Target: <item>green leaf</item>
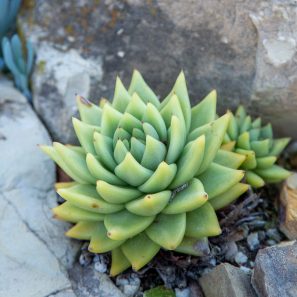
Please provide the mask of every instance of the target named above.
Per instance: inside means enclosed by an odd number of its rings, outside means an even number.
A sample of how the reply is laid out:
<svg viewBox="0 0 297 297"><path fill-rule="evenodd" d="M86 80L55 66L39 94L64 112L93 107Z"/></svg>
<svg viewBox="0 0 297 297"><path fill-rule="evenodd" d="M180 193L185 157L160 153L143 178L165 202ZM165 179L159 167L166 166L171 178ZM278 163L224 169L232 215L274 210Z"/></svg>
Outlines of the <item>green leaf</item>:
<svg viewBox="0 0 297 297"><path fill-rule="evenodd" d="M236 120L233 114L231 112L230 116L230 120L229 125L227 131L228 135L230 136L231 140L236 140L238 136L239 132L239 128Z"/></svg>
<svg viewBox="0 0 297 297"><path fill-rule="evenodd" d="M122 251L121 248L116 248L112 250L112 261L110 270L110 274L111 276L115 276L119 274L131 266L131 264Z"/></svg>
<svg viewBox="0 0 297 297"><path fill-rule="evenodd" d="M119 77L117 77L116 80L116 82L114 94L112 105L115 109L121 112L124 112L129 103L131 99L131 97L126 89L123 84Z"/></svg>
<svg viewBox="0 0 297 297"><path fill-rule="evenodd" d="M238 138L236 146L239 148L247 150L250 150L251 149L250 142L250 136L249 132L245 131L247 132L242 133Z"/></svg>
<svg viewBox="0 0 297 297"><path fill-rule="evenodd" d="M181 243L175 250L176 251L185 254L196 256L205 256L209 254L211 252L210 251L207 238L202 238L200 239L188 237L184 237L183 241Z"/></svg>
<svg viewBox="0 0 297 297"><path fill-rule="evenodd" d="M145 104L137 94L138 93L133 93L132 98L125 111L127 113L132 115L139 120L142 120L144 114L146 110L146 106Z"/></svg>
<svg viewBox="0 0 297 297"><path fill-rule="evenodd" d="M130 151L133 157L140 163L143 157L144 152L145 148L145 146L141 141L134 137L131 137L130 146Z"/></svg>
<svg viewBox="0 0 297 297"><path fill-rule="evenodd" d="M92 235L94 232L98 225L98 221L94 222L90 221L80 221L78 223L65 233L66 236L77 239L84 240L90 240Z"/></svg>
<svg viewBox="0 0 297 297"><path fill-rule="evenodd" d="M271 140L269 139L264 139L266 140L255 141L251 142L251 149L256 152L255 153L257 157L263 157L268 155L270 150L271 144Z"/></svg>
<svg viewBox="0 0 297 297"><path fill-rule="evenodd" d="M199 238L199 239L207 237L215 236L220 235L221 231L217 217L213 208L210 203L206 202L203 206L191 212L187 213L186 224L186 228L185 235L188 237Z"/></svg>
<svg viewBox="0 0 297 297"><path fill-rule="evenodd" d="M259 175L252 171L247 171L246 174L245 179L246 177L246 182L252 186L254 188L259 188L265 185L265 182Z"/></svg>
<svg viewBox="0 0 297 297"><path fill-rule="evenodd" d="M189 184L187 188L182 190L182 191L176 193L172 200L169 204L162 212L166 214L176 214L191 211L201 206L208 200L208 196L204 190L203 184L197 179L194 178Z"/></svg>
<svg viewBox="0 0 297 297"><path fill-rule="evenodd" d="M248 170L256 168L257 165L256 156L255 152L253 150L249 150L239 149L239 148L235 150L237 152L235 153L242 154L244 157L245 155L245 160L241 166L241 168Z"/></svg>
<svg viewBox="0 0 297 297"><path fill-rule="evenodd" d="M265 169L270 167L276 162L277 158L273 156L266 156L268 157L264 157L256 158L257 164L257 169Z"/></svg>
<svg viewBox="0 0 297 297"><path fill-rule="evenodd" d="M174 214L170 215L164 214L159 214L154 222L146 229L146 233L150 239L159 245L168 250L173 250L181 243L184 236L186 225L186 213L181 213L179 214Z"/></svg>
<svg viewBox="0 0 297 297"><path fill-rule="evenodd" d="M114 240L122 240L130 238L138 234L143 231L152 223L156 216L141 216L133 214L126 210L121 211L116 213L109 214L105 216L104 223L108 231L108 237Z"/></svg>
<svg viewBox="0 0 297 297"><path fill-rule="evenodd" d="M220 165L228 167L234 169L238 169L242 164L245 160L245 155L240 154L232 152L227 151L225 150L219 149L216 156L214 160L214 162Z"/></svg>
<svg viewBox="0 0 297 297"><path fill-rule="evenodd" d="M290 138L280 138L282 139L277 139L273 140L272 145L272 147L269 153L269 155L276 156L276 157L280 155L280 154L288 144L290 142Z"/></svg>
<svg viewBox="0 0 297 297"><path fill-rule="evenodd" d="M115 131L116 130L123 115L123 114L118 111L115 109L109 104L105 104L102 110L101 132L102 134L111 138L113 138Z"/></svg>
<svg viewBox="0 0 297 297"><path fill-rule="evenodd" d="M76 96L76 100L81 120L85 123L90 125L99 126L101 125L101 121L102 111L100 107L95 105L86 99L81 96L77 95L79 96Z"/></svg>
<svg viewBox="0 0 297 297"><path fill-rule="evenodd" d="M157 214L161 212L165 207L168 203L171 196L171 191L164 191L153 194L149 194L145 196L138 199L132 201L126 204L126 209L135 214L143 216L152 216Z"/></svg>
<svg viewBox="0 0 297 297"><path fill-rule="evenodd" d="M128 150L123 142L119 139L116 144L114 151L114 157L118 165L119 164L125 159L125 158L128 152Z"/></svg>
<svg viewBox="0 0 297 297"><path fill-rule="evenodd" d="M274 165L269 168L265 169L257 169L256 168L255 173L261 177L267 182L278 182L285 179L289 177L292 173L281 167L277 165Z"/></svg>

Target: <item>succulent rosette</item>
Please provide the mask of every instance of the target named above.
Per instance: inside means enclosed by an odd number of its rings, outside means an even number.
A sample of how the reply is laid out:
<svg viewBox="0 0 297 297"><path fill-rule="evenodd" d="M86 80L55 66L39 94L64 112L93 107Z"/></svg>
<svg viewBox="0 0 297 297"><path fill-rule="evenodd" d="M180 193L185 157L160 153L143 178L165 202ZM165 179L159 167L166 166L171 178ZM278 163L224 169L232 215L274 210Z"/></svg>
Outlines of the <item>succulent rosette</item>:
<svg viewBox="0 0 297 297"><path fill-rule="evenodd" d="M274 139L272 127L270 123L263 126L261 118L254 119L249 115L246 112L243 106L239 106L234 116L232 113L229 124L223 143L222 149L229 151L233 151L239 154L246 156L246 160L242 163L241 168L246 170L246 182L256 189L263 186L267 183L275 183L286 179L291 173L282 167L275 164L278 157L290 141L290 138L284 138Z"/></svg>
<svg viewBox="0 0 297 297"><path fill-rule="evenodd" d="M225 206L247 190L247 185L240 183L244 175L243 170L237 170L246 157L220 148L229 123L230 112L219 118L216 117L216 91L212 92L203 100L191 109L185 78L183 72L178 77L172 90L161 103L138 71L134 71L129 89L126 89L118 77L112 102L104 101L98 106L78 96L77 102L81 120L73 119L74 128L81 146L72 146L54 143L52 147L46 146L41 147L73 180L73 182L56 184L59 195L65 199L64 203L52 210L56 218L76 223L65 235L78 239L90 241L89 250L95 253L112 252L111 275L116 275L129 267L138 270L148 263L158 252L160 248L198 256L202 254L197 245L199 241L207 241L207 237L220 235L221 231L215 210Z"/></svg>

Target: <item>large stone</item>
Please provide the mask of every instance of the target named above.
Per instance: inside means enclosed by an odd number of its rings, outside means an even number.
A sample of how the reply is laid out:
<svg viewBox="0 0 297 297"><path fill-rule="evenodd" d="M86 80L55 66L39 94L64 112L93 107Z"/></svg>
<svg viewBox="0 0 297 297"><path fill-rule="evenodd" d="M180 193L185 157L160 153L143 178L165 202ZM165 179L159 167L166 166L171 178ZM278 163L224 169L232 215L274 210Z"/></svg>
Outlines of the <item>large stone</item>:
<svg viewBox="0 0 297 297"><path fill-rule="evenodd" d="M190 0L176 1L167 0L145 1L134 0L124 1L117 0L109 1L86 0L78 1L75 6L71 0L60 1L56 0L48 1L36 0L35 7L24 11L21 25L26 35L35 42L37 51L37 66L33 78L34 104L43 120L49 128L55 139L70 141L74 138L69 129L70 116L74 113L74 92L78 92L96 102L101 96L112 98L115 75L120 75L127 85L133 68L138 68L160 96L164 96L169 90L180 70L185 70L193 103L199 100L215 87L218 91L219 97L218 103L221 113L228 108L234 108L241 102L246 104L254 115L260 114L275 124L276 130L282 134L297 136L294 124L297 114L296 31L297 19L296 0L258 0L250 1L234 0L194 1ZM65 96L68 83L75 86L68 90L69 100ZM81 76L81 84L72 83Z"/></svg>
<svg viewBox="0 0 297 297"><path fill-rule="evenodd" d="M66 271L73 262L78 246L63 236L67 226L63 223L55 221L51 218L50 208L56 205L56 195L52 188L55 180L55 168L53 162L38 149L37 145L51 143L48 134L24 97L8 83L0 82L0 146L1 156L0 177L0 292L0 296L29 297L37 297L54 295L62 297L75 297Z"/></svg>
<svg viewBox="0 0 297 297"><path fill-rule="evenodd" d="M288 178L284 184L282 190L280 197L279 215L280 225L280 229L290 240L297 239L297 174L295 173Z"/></svg>
<svg viewBox="0 0 297 297"><path fill-rule="evenodd" d="M252 284L260 297L293 297L297 296L297 241L284 243L271 247L269 247L259 251L256 257L254 271L252 277Z"/></svg>
<svg viewBox="0 0 297 297"><path fill-rule="evenodd" d="M257 297L251 285L250 281L250 277L247 273L242 270L227 263L223 263L218 266L208 273L204 275L199 279L199 283L202 288L205 297Z"/></svg>

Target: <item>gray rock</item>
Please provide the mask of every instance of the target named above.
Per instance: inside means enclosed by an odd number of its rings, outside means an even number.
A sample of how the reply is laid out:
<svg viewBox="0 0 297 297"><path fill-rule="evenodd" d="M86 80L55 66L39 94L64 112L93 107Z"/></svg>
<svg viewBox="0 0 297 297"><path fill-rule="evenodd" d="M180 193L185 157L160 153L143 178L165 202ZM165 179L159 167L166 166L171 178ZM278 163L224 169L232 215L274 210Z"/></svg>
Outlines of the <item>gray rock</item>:
<svg viewBox="0 0 297 297"><path fill-rule="evenodd" d="M56 205L56 196L53 190L53 184L55 180L55 166L39 149L36 145L50 143L50 139L45 129L23 96L8 83L0 83L0 149L1 153L0 180L0 236L1 240L0 249L0 296L29 297L35 297L55 295L64 296L74 296L67 274L67 269L72 264L78 247L70 240L63 236L68 225L52 220L50 208Z"/></svg>
<svg viewBox="0 0 297 297"><path fill-rule="evenodd" d="M199 283L204 293L205 297L257 297L250 283L250 276L246 273L239 269L227 263L223 263L216 267L211 272L204 275L199 279Z"/></svg>
<svg viewBox="0 0 297 297"><path fill-rule="evenodd" d="M282 243L276 246L266 248L258 252L255 263L254 271L252 277L252 283L259 296L264 297L292 297L297 296L297 285L296 281L297 277L297 245L296 240L292 242Z"/></svg>
<svg viewBox="0 0 297 297"><path fill-rule="evenodd" d="M297 113L296 35L297 15L295 0L258 0L250 1L234 0L194 1L190 0L178 1L165 0L147 1L131 0L79 1L75 6L71 0L52 0L49 5L48 1L36 0L34 9L24 11L21 26L26 35L35 41L38 55L37 65L33 80L33 88L37 96L34 103L40 115L51 131L55 139L70 141L73 136L69 130L69 119L73 112L74 101L66 102L66 92L72 98L74 91L79 92L96 102L101 96L112 98L115 77L118 73L127 85L133 68L138 68L160 96L164 96L172 85L179 71L183 68L186 74L193 104L198 101L214 88L218 90L219 98L218 102L220 113L229 108L234 108L241 102L246 104L254 115L263 114L266 120L271 120L280 133L296 136L295 121ZM67 84L73 76L82 78L82 85L76 85L67 92ZM50 59L54 55L54 66Z"/></svg>
<svg viewBox="0 0 297 297"><path fill-rule="evenodd" d="M246 263L248 259L246 255L243 253L242 252L238 252L235 257L235 259L234 259L237 264L240 265L244 264Z"/></svg>
<svg viewBox="0 0 297 297"><path fill-rule="evenodd" d="M69 275L73 285L73 289L76 295L80 297L125 297L125 295L117 288L106 274L96 271L92 265L87 267L83 267L76 263L69 271Z"/></svg>
<svg viewBox="0 0 297 297"><path fill-rule="evenodd" d="M254 233L249 234L247 238L247 244L250 250L253 251L257 250L259 247L260 243L259 239L258 234L257 232L252 232Z"/></svg>
<svg viewBox="0 0 297 297"><path fill-rule="evenodd" d="M124 294L125 296L132 297L135 295L140 287L140 280L137 274L133 273L129 274L123 275L119 275L116 279L116 284Z"/></svg>
<svg viewBox="0 0 297 297"><path fill-rule="evenodd" d="M226 243L224 247L225 257L227 261L229 261L233 262L237 253L238 253L238 248L236 242L232 241L230 241Z"/></svg>

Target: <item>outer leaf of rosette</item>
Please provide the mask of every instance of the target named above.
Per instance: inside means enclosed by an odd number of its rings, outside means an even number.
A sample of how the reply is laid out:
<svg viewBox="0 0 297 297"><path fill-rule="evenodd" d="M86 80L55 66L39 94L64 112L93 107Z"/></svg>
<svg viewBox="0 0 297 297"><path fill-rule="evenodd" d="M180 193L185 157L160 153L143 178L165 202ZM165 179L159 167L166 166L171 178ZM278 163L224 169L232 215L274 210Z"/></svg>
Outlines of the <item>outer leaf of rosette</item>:
<svg viewBox="0 0 297 297"><path fill-rule="evenodd" d="M125 113L128 113L132 115L139 120L142 120L144 114L146 109L146 105L141 99L138 95L137 93L133 93L132 98L130 102L125 110Z"/></svg>
<svg viewBox="0 0 297 297"><path fill-rule="evenodd" d="M246 174L245 179L246 177L246 182L254 188L259 188L264 186L265 184L265 183L264 179L254 172L252 171L247 171Z"/></svg>
<svg viewBox="0 0 297 297"><path fill-rule="evenodd" d="M146 107L146 109L143 115L143 121L148 123L152 125L158 133L159 137L162 141L166 141L167 139L167 131L166 126L164 120L159 111L153 104L149 103L148 103Z"/></svg>
<svg viewBox="0 0 297 297"><path fill-rule="evenodd" d="M242 179L244 175L244 171L240 170L237 170L230 168L214 163L212 163L206 171L199 175L199 178L203 185L206 193L208 194L209 199L210 199L218 195L223 193L237 183Z"/></svg>
<svg viewBox="0 0 297 297"><path fill-rule="evenodd" d="M185 233L186 223L186 213L181 213L179 214L174 214L170 215L164 214L159 214L152 224L145 231L149 238L162 247L169 250L173 250L181 243Z"/></svg>
<svg viewBox="0 0 297 297"><path fill-rule="evenodd" d="M81 120L85 123L90 125L99 126L101 125L101 117L102 111L100 107L95 105L91 102L83 97L78 95L77 97L76 95L76 100Z"/></svg>
<svg viewBox="0 0 297 297"><path fill-rule="evenodd" d="M137 271L151 261L158 252L160 248L160 246L155 243L151 240L148 237L145 233L142 233L126 241L121 247L122 252L132 265L132 268Z"/></svg>
<svg viewBox="0 0 297 297"><path fill-rule="evenodd" d="M145 103L149 102L153 104L157 107L159 107L160 103L158 98L156 95L144 80L142 76L139 71L135 70L134 69L130 85L128 91L130 95L131 95L136 92L139 96Z"/></svg>
<svg viewBox="0 0 297 297"><path fill-rule="evenodd" d="M141 185L144 183L152 176L153 172L139 164L132 155L129 151L126 155L125 159L115 168L115 173L118 177L126 182L131 185L136 187Z"/></svg>
<svg viewBox="0 0 297 297"><path fill-rule="evenodd" d="M198 238L199 239L212 236L216 236L220 234L221 230L217 217L213 208L210 203L206 202L203 206L191 212L187 213L185 235L188 237Z"/></svg>
<svg viewBox="0 0 297 297"><path fill-rule="evenodd" d="M240 154L224 150L220 149L219 149L214 160L214 162L220 165L235 169L239 168L245 160L246 159L245 155Z"/></svg>
<svg viewBox="0 0 297 297"><path fill-rule="evenodd" d="M59 167L62 168L63 171L74 180L77 182L84 184L85 183L89 183L89 177L85 178L83 174L82 176L78 170L78 172L74 172L68 167L54 147L48 146L40 146L40 149L49 156L52 160L56 162Z"/></svg>
<svg viewBox="0 0 297 297"><path fill-rule="evenodd" d="M96 186L97 191L101 197L105 200L110 203L119 204L126 203L130 201L140 197L144 194L140 191L135 188L129 187L123 187L114 185L106 182L102 180L98 180L100 181L97 181L97 188Z"/></svg>
<svg viewBox="0 0 297 297"><path fill-rule="evenodd" d="M216 196L209 200L209 202L213 207L216 210L223 208L228 205L230 204L248 190L249 186L249 185L241 183L238 183L236 184L230 188L225 192L221 194Z"/></svg>
<svg viewBox="0 0 297 297"><path fill-rule="evenodd" d="M100 133L95 132L94 135L94 144L95 150L98 156L100 156L100 159L103 163L109 170L113 171L117 164L114 159L113 154L113 142L111 138L103 135Z"/></svg>
<svg viewBox="0 0 297 297"><path fill-rule="evenodd" d="M172 116L171 121L171 123L169 135L169 143L166 158L166 162L170 164L175 162L179 157L185 145L186 139L186 133L184 124L181 121L177 116Z"/></svg>
<svg viewBox="0 0 297 297"><path fill-rule="evenodd" d="M190 128L191 124L191 109L190 100L188 94L186 82L184 72L182 71L177 78L173 88L166 98L165 98L161 104L161 110L166 105L174 93L175 94L176 94L180 104L182 110L183 116L185 123L186 131L188 132Z"/></svg>
<svg viewBox="0 0 297 297"><path fill-rule="evenodd" d="M290 171L288 171L280 166L276 165L274 165L269 168L265 169L257 169L256 168L255 173L261 177L267 182L274 183L274 182L278 182L287 178L292 174Z"/></svg>
<svg viewBox="0 0 297 297"><path fill-rule="evenodd" d="M156 193L163 190L167 188L168 186L172 181L176 174L177 168L176 164L170 164L170 165L165 162L161 162L156 170L152 175L145 183L138 187L139 190L145 193Z"/></svg>
<svg viewBox="0 0 297 297"><path fill-rule="evenodd" d="M247 150L250 150L251 149L250 140L250 135L248 131L245 132L239 135L236 146L239 148Z"/></svg>
<svg viewBox="0 0 297 297"><path fill-rule="evenodd" d="M245 110L243 106L241 104L237 109L235 114L236 120L238 124L238 126L242 126L241 125L246 117L247 115Z"/></svg>
<svg viewBox="0 0 297 297"><path fill-rule="evenodd" d="M197 128L213 121L216 119L216 109L217 95L216 90L213 90L200 102L195 106L192 109L191 126L190 131L191 131Z"/></svg>
<svg viewBox="0 0 297 297"><path fill-rule="evenodd" d="M105 168L97 158L91 154L89 152L86 157L86 161L87 167L89 171L95 178L95 184L97 180L103 180L107 182L111 183L115 185L125 185L126 183L115 175L110 171Z"/></svg>
<svg viewBox="0 0 297 297"><path fill-rule="evenodd" d="M255 152L252 150L246 150L238 148L234 151L236 151L236 153L241 154L245 156L245 160L241 166L242 169L248 170L256 168L257 165L256 156Z"/></svg>
<svg viewBox="0 0 297 297"><path fill-rule="evenodd" d="M233 114L231 112L230 116L230 120L227 130L227 132L231 140L236 140L238 136L239 132L239 128L236 120Z"/></svg>
<svg viewBox="0 0 297 297"><path fill-rule="evenodd" d="M273 137L273 132L272 127L270 123L267 124L263 127L261 129L260 135L262 139L272 139Z"/></svg>
<svg viewBox="0 0 297 297"><path fill-rule="evenodd" d="M55 150L58 154L62 161L62 163L57 165L61 165L61 167L64 171L63 164L63 163L66 165L65 168L67 171L65 170L66 173L75 180L79 182L84 181L81 183L89 183L93 184L97 181L96 180L90 173L87 167L85 159L85 154L82 154L78 152L76 152L72 150L66 146L56 142L54 142L53 145ZM79 177L79 180L74 179L75 176ZM72 174L73 171L73 176Z"/></svg>
<svg viewBox="0 0 297 297"><path fill-rule="evenodd" d="M269 153L269 155L275 156L279 156L279 155L284 149L288 144L290 142L290 138L279 138L281 139L277 139L273 140L272 145L272 147Z"/></svg>
<svg viewBox="0 0 297 297"><path fill-rule="evenodd" d="M156 216L141 216L133 214L126 210L121 211L116 213L106 215L104 221L105 226L108 231L108 237L114 240L122 240L130 238L137 235L143 231L152 223Z"/></svg>
<svg viewBox="0 0 297 297"><path fill-rule="evenodd" d="M166 148L164 144L163 143L148 135L146 138L146 141L145 148L141 162L141 165L149 169L154 171L163 160L164 160L166 152Z"/></svg>
<svg viewBox="0 0 297 297"><path fill-rule="evenodd" d="M203 238L199 239L188 237L184 237L183 241L181 243L175 250L176 251L185 254L196 256L207 256L210 252L210 251L207 238Z"/></svg>
<svg viewBox="0 0 297 297"><path fill-rule="evenodd" d="M240 130L240 134L244 133L245 132L250 130L251 128L252 123L251 125L251 123L252 121L250 116L246 116L241 124L240 128L239 126Z"/></svg>
<svg viewBox="0 0 297 297"><path fill-rule="evenodd" d="M68 201L67 201L62 204L52 209L53 215L54 213L54 218L66 221L76 223L74 222L85 221L100 221L104 219L104 215L97 213L91 212L87 210L78 207Z"/></svg>
<svg viewBox="0 0 297 297"><path fill-rule="evenodd" d="M97 192L95 187L90 185L77 185L70 188L58 189L58 194L73 205L88 211L93 212L104 214L114 213L123 209L123 205L109 203L102 199Z"/></svg>
<svg viewBox="0 0 297 297"><path fill-rule="evenodd" d="M165 208L169 201L171 196L171 191L163 191L153 194L149 194L142 197L138 199L131 201L126 204L126 209L132 213L142 216L153 216L159 213Z"/></svg>
<svg viewBox="0 0 297 297"><path fill-rule="evenodd" d="M91 221L80 221L74 226L65 233L66 236L77 239L84 240L90 240L92 235L95 231L98 225L98 220L97 222Z"/></svg>
<svg viewBox="0 0 297 297"><path fill-rule="evenodd" d="M78 139L80 143L84 149L86 153L90 153L95 154L95 150L93 140L94 135L95 131L100 132L100 128L98 127L87 124L73 117L72 120L73 126Z"/></svg>
<svg viewBox="0 0 297 297"><path fill-rule="evenodd" d="M267 139L263 140L255 141L251 142L251 149L256 152L255 153L257 157L263 157L268 155L271 147L272 141L271 139Z"/></svg>
<svg viewBox="0 0 297 297"><path fill-rule="evenodd" d="M176 193L172 200L168 205L162 212L166 214L174 214L183 213L194 210L195 209L201 206L208 200L208 196L204 189L203 185L199 180L194 178L194 179L190 181L188 186L184 189L183 190Z"/></svg>
<svg viewBox="0 0 297 297"><path fill-rule="evenodd" d="M102 134L111 138L113 138L115 131L116 130L123 115L123 114L118 111L115 109L109 104L105 104L102 110L101 130L101 132Z"/></svg>
<svg viewBox="0 0 297 297"><path fill-rule="evenodd" d="M114 95L112 105L115 109L123 113L128 105L131 99L131 97L130 95L124 86L122 82L118 76L116 79L116 81Z"/></svg>
<svg viewBox="0 0 297 297"><path fill-rule="evenodd" d="M214 159L221 145L229 123L230 117L230 113L228 113L223 116L219 118L211 123L201 127L195 130L189 135L189 139L192 140L191 138L195 137L194 139L201 135L205 134L205 151L203 160L201 166L197 168L197 172L196 177L207 169Z"/></svg>
<svg viewBox="0 0 297 297"><path fill-rule="evenodd" d="M124 243L125 240L114 240L110 239L107 235L107 231L105 227L103 222L98 222L98 224L95 230L92 234L90 243L88 248L90 252L97 253L104 253L112 250L120 246Z"/></svg>
<svg viewBox="0 0 297 297"><path fill-rule="evenodd" d="M278 157L272 156L268 156L264 157L256 158L257 165L257 169L265 169L271 167L276 162L277 158Z"/></svg>
<svg viewBox="0 0 297 297"><path fill-rule="evenodd" d="M131 266L131 264L122 251L123 250L119 247L112 250L112 261L110 270L110 274L111 276L115 276L119 274Z"/></svg>
<svg viewBox="0 0 297 297"><path fill-rule="evenodd" d="M168 188L172 189L176 188L181 185L191 180L195 175L197 171L200 167L203 161L205 152L205 137L206 136L202 135L195 140L188 143L185 147L177 163L177 173L174 179Z"/></svg>

